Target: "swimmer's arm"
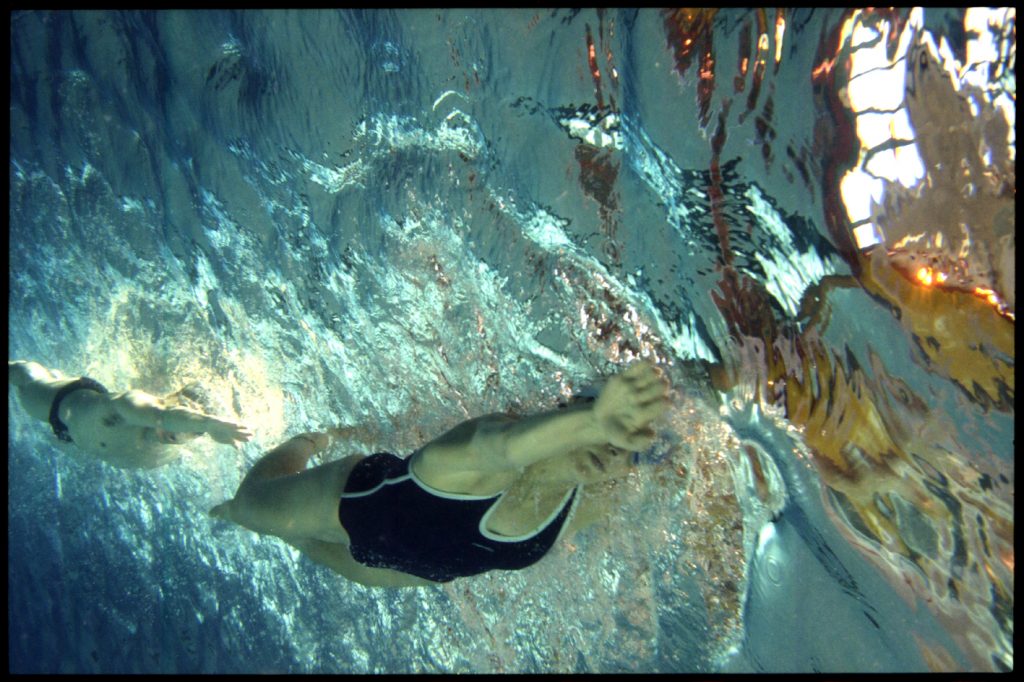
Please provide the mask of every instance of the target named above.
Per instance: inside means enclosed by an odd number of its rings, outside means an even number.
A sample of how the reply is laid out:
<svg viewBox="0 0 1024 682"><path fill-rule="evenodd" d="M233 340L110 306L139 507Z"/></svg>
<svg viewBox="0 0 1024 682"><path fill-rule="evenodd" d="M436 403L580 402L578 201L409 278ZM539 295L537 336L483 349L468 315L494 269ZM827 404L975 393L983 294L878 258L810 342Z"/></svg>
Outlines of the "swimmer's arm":
<svg viewBox="0 0 1024 682"><path fill-rule="evenodd" d="M668 383L659 370L649 363L639 362L609 380L595 402L575 410L545 413L511 422L483 420L473 434L473 446L482 461L489 457L494 463L522 467L580 448L595 446L607 443L626 450L641 450L649 446L655 436L651 423L665 410L668 402Z"/></svg>
<svg viewBox="0 0 1024 682"><path fill-rule="evenodd" d="M345 545L312 539L294 540L288 539L287 541L301 551L310 559L340 574L350 580L368 587L417 587L434 585L438 583L390 569L369 567L359 563L351 555L349 549Z"/></svg>
<svg viewBox="0 0 1024 682"><path fill-rule="evenodd" d="M505 415L493 414L463 422L424 446L421 451L417 465L417 472L437 482L450 471L452 467L485 472L503 472L516 469L522 469L535 463L582 447L595 446L606 441L588 408L548 412L515 420Z"/></svg>
<svg viewBox="0 0 1024 682"><path fill-rule="evenodd" d="M163 400L139 390L131 390L112 397L112 404L122 418L131 425L137 426L157 428L176 433L207 433L218 442L231 445L249 440L253 434L245 427L235 423L209 416L180 406L167 407Z"/></svg>
<svg viewBox="0 0 1024 682"><path fill-rule="evenodd" d="M475 445L482 452L503 453L503 459L513 466L524 467L560 454L583 447L600 445L607 440L596 421L589 405L578 409L544 413L527 417L511 422L488 421L481 424L474 435Z"/></svg>

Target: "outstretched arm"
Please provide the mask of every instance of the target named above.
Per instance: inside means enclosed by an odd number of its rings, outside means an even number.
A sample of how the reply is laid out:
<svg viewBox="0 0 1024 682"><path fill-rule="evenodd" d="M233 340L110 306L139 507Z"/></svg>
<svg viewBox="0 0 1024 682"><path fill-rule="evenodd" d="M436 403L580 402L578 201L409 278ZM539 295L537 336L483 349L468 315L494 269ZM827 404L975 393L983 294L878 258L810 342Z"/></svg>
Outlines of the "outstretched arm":
<svg viewBox="0 0 1024 682"><path fill-rule="evenodd" d="M651 423L666 409L668 402L668 385L661 372L649 363L642 362L611 378L595 402L582 408L544 413L517 420L488 416L465 422L425 446L420 459L419 473L439 482L453 473L472 471L494 473L517 469L582 448L607 444L633 451L647 448L655 436Z"/></svg>
<svg viewBox="0 0 1024 682"><path fill-rule="evenodd" d="M112 403L119 415L132 425L157 428L176 433L207 433L217 442L230 445L247 441L252 437L251 431L241 425L197 412L183 407L168 407L162 399L138 390L132 390L113 397Z"/></svg>
<svg viewBox="0 0 1024 682"><path fill-rule="evenodd" d="M504 443L504 455L514 466L524 466L577 448L607 444L630 451L641 450L649 446L656 435L650 424L666 409L668 402L667 382L659 370L649 363L643 362L632 365L624 372L611 378L594 403L574 411L549 413L523 419L508 425L499 425Z"/></svg>

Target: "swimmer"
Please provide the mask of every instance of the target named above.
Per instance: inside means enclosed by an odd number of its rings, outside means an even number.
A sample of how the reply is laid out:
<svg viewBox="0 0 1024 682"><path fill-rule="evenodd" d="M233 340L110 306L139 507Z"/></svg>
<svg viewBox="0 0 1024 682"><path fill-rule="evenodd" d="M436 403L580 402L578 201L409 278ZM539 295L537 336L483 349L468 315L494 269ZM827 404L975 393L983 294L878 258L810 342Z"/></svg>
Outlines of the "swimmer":
<svg viewBox="0 0 1024 682"><path fill-rule="evenodd" d="M538 562L565 532L576 532L612 507L601 490L627 474L634 466L632 453L649 447L656 436L651 424L668 406L668 382L656 367L639 362L609 380L595 401L520 419L499 415L483 416L458 425L403 459L391 454L355 455L307 469L308 460L345 434L306 433L295 437L262 456L243 480L234 498L211 509L211 516L227 519L253 531L281 538L313 560L365 586L402 587L432 585L497 569L518 570Z"/></svg>
<svg viewBox="0 0 1024 682"><path fill-rule="evenodd" d="M174 447L207 432L216 442L234 446L251 438L251 432L241 425L207 415L180 405L185 388L162 399L139 390L111 393L96 381L85 377L67 377L57 370L50 370L35 362L9 361L9 381L16 389L22 404L31 417L49 422L57 439L65 443L74 443L78 449L116 467L129 469L158 467L177 459L182 451Z"/></svg>

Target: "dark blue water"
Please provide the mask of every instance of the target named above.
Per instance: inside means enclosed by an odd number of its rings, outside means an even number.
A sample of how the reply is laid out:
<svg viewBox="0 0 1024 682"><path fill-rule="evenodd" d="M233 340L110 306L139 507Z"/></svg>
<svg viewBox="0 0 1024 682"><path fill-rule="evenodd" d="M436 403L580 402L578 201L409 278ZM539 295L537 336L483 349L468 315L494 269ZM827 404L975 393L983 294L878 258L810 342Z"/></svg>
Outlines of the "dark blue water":
<svg viewBox="0 0 1024 682"><path fill-rule="evenodd" d="M178 462L150 471L121 471L62 446L9 395L9 651L11 672L636 672L985 670L1012 667L1013 357L1008 402L981 395L920 348L910 302L886 298L864 282L847 215L835 211L839 176L853 164L835 82L812 79L851 13L831 9L786 13L784 39L774 11L722 11L702 23L656 11L582 11L18 12L11 16L9 356L96 378L110 388L166 393L199 381L216 410L253 426L256 438L239 451L199 439ZM654 359L670 374L677 393L658 442L613 502L611 516L524 572L489 574L426 590L378 591L349 583L280 542L208 518L207 509L229 497L260 454L294 433L340 424L365 426L372 441L328 457L376 446L405 453L461 420L489 412L542 410L638 357ZM863 378L853 389L822 374L835 406L871 394L895 446L861 458L878 477L845 474L826 454L857 437L803 413L792 366L785 400L757 388L772 373L771 348L803 367ZM846 276L862 283L819 295L829 323L818 329L802 307L821 282ZM964 42L962 13L931 14L919 31ZM869 528L876 493L895 501L889 531ZM731 367L733 382L712 381L721 366ZM895 385L919 400L897 404Z"/></svg>

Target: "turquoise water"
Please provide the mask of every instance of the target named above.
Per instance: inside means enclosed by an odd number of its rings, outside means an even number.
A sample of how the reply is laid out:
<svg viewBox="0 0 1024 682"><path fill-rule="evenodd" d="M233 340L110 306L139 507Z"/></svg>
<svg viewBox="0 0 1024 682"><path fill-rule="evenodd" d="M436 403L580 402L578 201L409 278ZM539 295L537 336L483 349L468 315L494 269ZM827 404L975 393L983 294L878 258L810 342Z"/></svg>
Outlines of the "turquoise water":
<svg viewBox="0 0 1024 682"><path fill-rule="evenodd" d="M66 450L9 395L9 647L11 672L617 672L986 670L1012 667L1012 555L1008 599L969 579L985 572L946 547L948 532L923 512L914 541L910 522L898 524L911 560L889 553L847 513L804 429L780 404L754 393L775 337L736 331L724 271L766 292L740 318L770 317L779 330L804 329L803 294L825 278L852 275L854 258L829 213L838 125L811 73L848 12L831 9L789 13L781 56L759 81L741 62L758 45L758 12L724 11L710 22L718 89L700 98L699 65L685 66L671 16L657 11L27 12L12 14L9 356L92 377L113 389L140 388L159 395L199 381L216 410L254 427L255 438L238 451L201 439L174 464L144 472L118 470ZM371 446L406 453L461 420L489 412L542 410L640 356L658 361L672 379L675 395L659 439L605 522L560 545L528 571L488 574L421 591L375 591L347 582L278 541L209 519L206 511L229 497L260 454L295 433L341 424L367 427ZM951 492L991 535L1008 495L1012 536L1013 408L966 396L922 354L888 302L857 287L830 294L831 323L820 337L840 367L860 366L923 397L925 408L886 410L909 431L931 417L957 434L949 459L998 481L983 498ZM707 367L725 362L740 369L732 387L713 387ZM929 30L956 38L958 14L928 14ZM945 592L949 570L990 604Z"/></svg>

